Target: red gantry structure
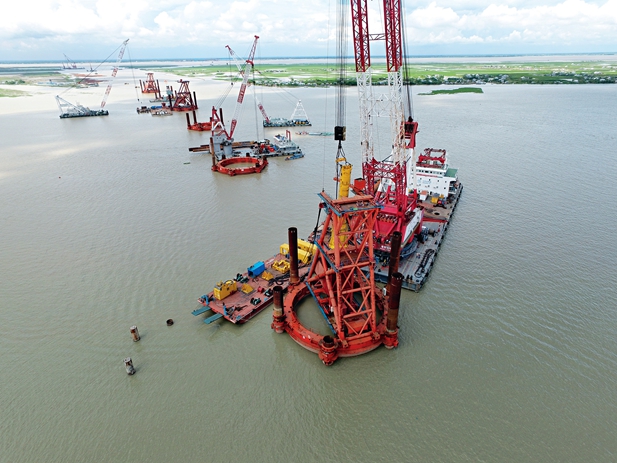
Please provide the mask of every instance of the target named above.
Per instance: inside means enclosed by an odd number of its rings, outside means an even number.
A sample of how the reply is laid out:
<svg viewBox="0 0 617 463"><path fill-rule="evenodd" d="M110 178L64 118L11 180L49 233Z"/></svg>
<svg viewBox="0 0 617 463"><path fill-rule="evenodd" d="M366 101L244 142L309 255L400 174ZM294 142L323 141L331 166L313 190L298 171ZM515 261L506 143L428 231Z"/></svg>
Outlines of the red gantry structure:
<svg viewBox="0 0 617 463"><path fill-rule="evenodd" d="M144 82L140 81L141 92L144 94L154 93L156 98L161 98L160 88L158 80L154 80L154 73L147 73L147 80Z"/></svg>
<svg viewBox="0 0 617 463"><path fill-rule="evenodd" d="M351 0L351 5L357 84L359 93L361 126L361 146L364 178L354 184L355 197L348 197L351 166L342 154L342 142L345 138L345 127L339 124L335 128L335 140L340 141L337 162L346 162L341 167L339 198L333 199L323 192L319 194L321 201L320 208L327 211L327 217L313 239L318 248L310 270L302 282L291 274L288 292L281 305L275 296L272 327L278 333L286 332L302 346L318 354L324 364L331 365L337 358L359 355L370 351L383 344L388 348L398 347L398 310L403 277L398 270L402 242L410 240L421 227L422 213L417 207L415 192L407 190L407 149L413 150L418 126L411 118L405 118L403 103L401 12L400 0L383 0L385 33L369 35L367 0ZM388 94L375 97L373 93L369 41L386 39ZM302 325L295 311L299 303L310 294L313 298L333 334L323 335ZM374 119L385 114L390 118L392 150L386 161L375 160L372 133ZM389 270L385 297L375 282L376 252L389 253ZM289 230L290 262L294 262L293 249L296 239ZM342 42L344 34L338 34Z"/></svg>
<svg viewBox="0 0 617 463"><path fill-rule="evenodd" d="M196 96L194 91L192 95L188 87L189 81L179 80L180 86L179 90L175 93L175 97L172 102L171 94L169 97L169 101L170 107L172 111L192 111L198 109Z"/></svg>
<svg viewBox="0 0 617 463"><path fill-rule="evenodd" d="M374 273L373 228L381 208L370 195L333 199L324 192L319 194L322 201L320 206L328 212L316 242L317 249L310 270L302 282L298 276L297 233L295 228L289 228L290 278L288 292L282 303L275 296L272 327L278 333L287 332L295 341L307 349L317 353L325 365L330 365L339 357L356 356L373 350L383 344L390 349L398 346L398 332L397 323L402 275L394 272L392 278L392 289L388 290L387 300L375 282ZM309 295L313 297L333 334L323 335L302 325L296 313L296 306Z"/></svg>

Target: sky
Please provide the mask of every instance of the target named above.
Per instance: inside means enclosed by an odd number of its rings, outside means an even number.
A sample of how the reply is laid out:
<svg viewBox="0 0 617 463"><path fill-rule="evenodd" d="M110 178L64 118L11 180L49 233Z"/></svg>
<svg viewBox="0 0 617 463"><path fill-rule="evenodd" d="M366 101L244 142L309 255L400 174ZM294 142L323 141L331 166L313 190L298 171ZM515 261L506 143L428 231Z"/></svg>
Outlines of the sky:
<svg viewBox="0 0 617 463"><path fill-rule="evenodd" d="M119 0L13 0L3 3L0 18L0 61L29 60L63 60L65 54L75 61L105 59L128 38L130 59L194 59L227 58L227 44L241 57L246 57L255 35L260 36L256 57L297 57L334 56L336 52L336 10L340 0L251 0L241 1ZM455 55L583 53L617 53L617 0L403 0L408 54L414 56ZM369 0L369 28L371 33L382 32L379 8L381 0ZM379 54L379 44L372 53Z"/></svg>

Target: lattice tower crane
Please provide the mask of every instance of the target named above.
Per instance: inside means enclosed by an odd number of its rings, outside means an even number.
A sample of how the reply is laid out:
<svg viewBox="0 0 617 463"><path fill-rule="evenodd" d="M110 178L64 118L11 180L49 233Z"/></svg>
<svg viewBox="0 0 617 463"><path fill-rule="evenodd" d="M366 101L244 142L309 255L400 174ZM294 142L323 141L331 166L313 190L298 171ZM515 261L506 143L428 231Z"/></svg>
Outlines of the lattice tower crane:
<svg viewBox="0 0 617 463"><path fill-rule="evenodd" d="M228 44L226 47L235 64L238 69L239 74L244 77L244 69L242 66L242 62L232 48ZM269 123L270 119L262 103L258 101L257 105L264 119ZM258 37L256 36L255 43Z"/></svg>
<svg viewBox="0 0 617 463"><path fill-rule="evenodd" d="M228 140L232 139L235 128L237 125L238 118L245 94L249 76L249 65L251 68L255 65L253 61L259 36L255 35L252 47L243 67L238 66L242 77L242 81L237 99L236 104L229 131L224 128L224 124L215 107L213 107L212 113L213 131L216 130L225 133ZM229 46L226 46L232 55L235 55Z"/></svg>
<svg viewBox="0 0 617 463"><path fill-rule="evenodd" d="M415 212L416 220L412 221L417 203L416 191L407 192L407 171L409 166L413 176L415 169L415 138L419 125L405 112L403 96L403 54L401 0L383 0L384 33L369 34L367 0L351 0L351 11L353 34L355 64L359 102L362 165L365 184L365 193L373 195L376 201L384 206L375 224L377 249L383 244L385 251L389 248L388 243L393 232L398 231L403 234L403 242L407 241L411 233L421 229L421 211ZM386 94L376 95L372 83L372 75L370 41L385 40L388 83ZM390 120L390 143L392 150L385 160L380 161L375 158L373 138L373 122L376 117L388 116Z"/></svg>

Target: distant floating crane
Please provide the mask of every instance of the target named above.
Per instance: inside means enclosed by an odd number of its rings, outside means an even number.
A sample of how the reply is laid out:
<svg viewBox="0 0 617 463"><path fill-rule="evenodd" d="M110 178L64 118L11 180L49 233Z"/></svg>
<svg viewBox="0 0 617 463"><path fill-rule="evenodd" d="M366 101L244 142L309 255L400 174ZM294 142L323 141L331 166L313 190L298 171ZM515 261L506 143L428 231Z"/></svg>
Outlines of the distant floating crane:
<svg viewBox="0 0 617 463"><path fill-rule="evenodd" d="M63 69L68 70L70 70L83 69L83 67L78 67L76 63L69 58L66 54L63 54L66 59L66 63L63 63Z"/></svg>
<svg viewBox="0 0 617 463"><path fill-rule="evenodd" d="M105 116L109 114L107 110L104 109L108 97L112 87L113 81L117 74L119 66L122 60L129 38L123 42L111 75L112 80L110 80L102 99L101 105L99 110L92 110L79 104L73 104L57 95L56 100L61 113L59 117L62 118L85 117L98 116Z"/></svg>

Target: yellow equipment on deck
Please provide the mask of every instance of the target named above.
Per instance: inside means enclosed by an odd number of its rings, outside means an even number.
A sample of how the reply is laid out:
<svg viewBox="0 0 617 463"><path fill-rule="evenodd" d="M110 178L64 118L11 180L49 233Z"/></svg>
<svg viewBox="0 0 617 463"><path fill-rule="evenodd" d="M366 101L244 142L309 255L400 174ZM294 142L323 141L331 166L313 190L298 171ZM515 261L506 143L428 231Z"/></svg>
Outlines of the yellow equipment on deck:
<svg viewBox="0 0 617 463"><path fill-rule="evenodd" d="M298 260L304 264L310 263L316 250L316 246L313 244L298 238ZM285 243L280 246L280 254L287 256L289 256L289 243Z"/></svg>
<svg viewBox="0 0 617 463"><path fill-rule="evenodd" d="M228 280L224 282L222 280L216 285L213 291L214 297L218 300L222 300L229 296L237 291L237 282L234 280Z"/></svg>
<svg viewBox="0 0 617 463"><path fill-rule="evenodd" d="M254 288L248 284L247 285L246 283L242 285L241 291L247 295L252 293L253 291L254 293Z"/></svg>
<svg viewBox="0 0 617 463"><path fill-rule="evenodd" d="M288 273L290 270L290 262L284 259L280 259L282 260L275 261L273 262L272 267L273 268L279 272L283 274Z"/></svg>

